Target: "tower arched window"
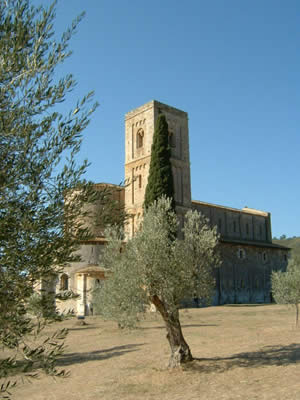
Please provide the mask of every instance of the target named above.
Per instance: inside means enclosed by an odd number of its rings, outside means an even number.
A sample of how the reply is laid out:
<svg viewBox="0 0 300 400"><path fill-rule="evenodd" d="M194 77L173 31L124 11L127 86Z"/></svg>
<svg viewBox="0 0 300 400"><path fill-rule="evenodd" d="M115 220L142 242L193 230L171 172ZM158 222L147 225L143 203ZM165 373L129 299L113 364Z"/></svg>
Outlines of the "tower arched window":
<svg viewBox="0 0 300 400"><path fill-rule="evenodd" d="M144 141L144 131L143 129L139 129L137 133L136 142L136 147L139 148L143 147Z"/></svg>
<svg viewBox="0 0 300 400"><path fill-rule="evenodd" d="M67 274L62 274L60 278L60 290L68 290L69 288L69 278Z"/></svg>

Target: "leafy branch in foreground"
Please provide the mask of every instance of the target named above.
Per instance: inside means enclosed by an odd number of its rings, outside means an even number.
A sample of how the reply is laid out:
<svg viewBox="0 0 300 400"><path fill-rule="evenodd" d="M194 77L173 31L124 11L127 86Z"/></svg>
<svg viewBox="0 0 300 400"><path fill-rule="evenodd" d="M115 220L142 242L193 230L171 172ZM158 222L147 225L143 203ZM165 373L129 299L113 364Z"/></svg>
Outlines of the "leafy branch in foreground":
<svg viewBox="0 0 300 400"><path fill-rule="evenodd" d="M74 252L78 247L80 240L89 237L89 231L82 223L82 205L95 199L92 185L81 179L87 167L87 160L80 165L76 164L76 157L80 149L82 134L98 104L91 104L93 93L88 94L74 104L71 111L64 115L56 110L75 86L76 82L71 74L59 78L55 76L56 68L70 56L69 42L84 14L76 18L59 40L54 39L55 1L49 8L32 6L29 0L7 0L0 3L0 199L0 344L13 355L0 361L0 396L8 396L14 382L3 382L19 364L16 360L16 353L23 356L24 367L23 374L37 365L47 373L58 376L63 373L55 369L55 359L63 350L62 342L66 332L60 333L41 344L35 344L42 330L37 321L28 317L28 302L38 282L54 275L76 258ZM65 195L76 188L76 193L64 204Z"/></svg>

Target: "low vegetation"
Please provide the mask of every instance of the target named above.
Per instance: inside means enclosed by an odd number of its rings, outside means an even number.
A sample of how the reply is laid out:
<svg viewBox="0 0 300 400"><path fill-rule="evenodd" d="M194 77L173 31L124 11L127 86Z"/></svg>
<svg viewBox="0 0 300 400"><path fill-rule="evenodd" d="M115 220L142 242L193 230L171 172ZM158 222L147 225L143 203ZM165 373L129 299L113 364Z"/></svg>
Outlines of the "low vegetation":
<svg viewBox="0 0 300 400"><path fill-rule="evenodd" d="M299 314L300 292L300 262L296 258L292 258L289 262L286 272L278 271L273 271L271 276L272 286L272 293L276 303L280 304L284 304L291 305L295 307L296 317L296 328L298 325Z"/></svg>

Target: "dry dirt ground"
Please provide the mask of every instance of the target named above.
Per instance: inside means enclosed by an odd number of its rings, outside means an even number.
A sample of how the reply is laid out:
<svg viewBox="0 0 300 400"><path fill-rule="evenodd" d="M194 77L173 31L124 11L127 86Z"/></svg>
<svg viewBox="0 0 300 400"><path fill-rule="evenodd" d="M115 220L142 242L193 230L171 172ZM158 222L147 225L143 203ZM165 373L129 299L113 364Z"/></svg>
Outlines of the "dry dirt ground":
<svg viewBox="0 0 300 400"><path fill-rule="evenodd" d="M87 326L77 326L75 318L55 325L57 327L66 327L71 330L66 341L67 351L59 362L60 367L68 369L71 373L70 378L54 380L43 375L31 384L25 383L14 390L13 400L140 400L188 400L245 399L300 400L300 326L297 331L294 326L294 310L280 305L246 305L241 306L225 306L197 309L181 310L181 318L184 335L191 348L195 361L183 368L172 370L166 369L169 353L169 349L163 324L158 315L150 313L137 331L121 332L113 322L105 322L98 317L87 317Z"/></svg>

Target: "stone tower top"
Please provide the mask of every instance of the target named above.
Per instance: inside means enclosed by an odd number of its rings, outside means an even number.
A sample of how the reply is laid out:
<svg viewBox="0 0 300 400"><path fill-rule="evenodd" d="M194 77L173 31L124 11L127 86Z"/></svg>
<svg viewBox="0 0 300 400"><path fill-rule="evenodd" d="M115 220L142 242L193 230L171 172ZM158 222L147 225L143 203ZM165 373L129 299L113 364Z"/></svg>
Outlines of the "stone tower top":
<svg viewBox="0 0 300 400"><path fill-rule="evenodd" d="M191 208L191 194L190 171L188 120L188 114L185 112L165 104L153 100L129 112L125 116L125 180L129 183L125 190L125 206L126 210L132 217L132 222L129 234L133 234L143 213L143 207L145 191L147 183L151 158L151 151L156 119L161 112L166 116L169 129L169 141L171 149L171 159L173 174L176 210L180 221L182 220L185 212Z"/></svg>
<svg viewBox="0 0 300 400"><path fill-rule="evenodd" d="M174 114L182 115L186 115L186 119L189 116L186 112L170 106L157 101L158 100L152 100L143 105L133 110L132 110L125 114L125 120L132 118L133 116L137 116L137 115L146 111L149 109L154 108L161 109L161 111L168 111Z"/></svg>

